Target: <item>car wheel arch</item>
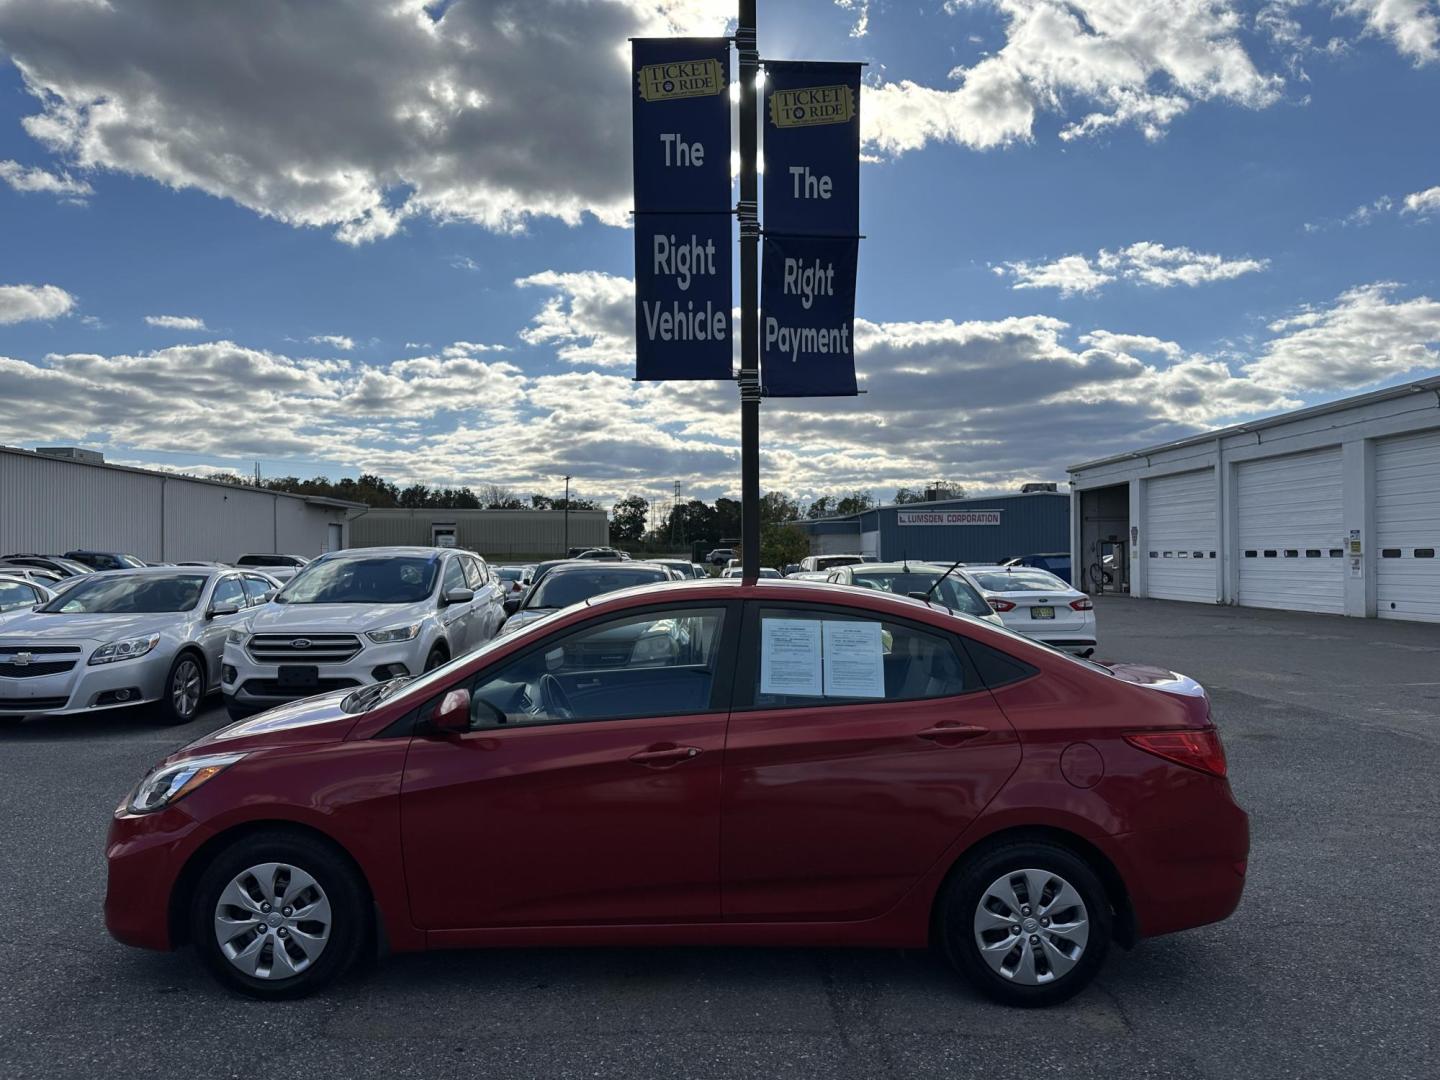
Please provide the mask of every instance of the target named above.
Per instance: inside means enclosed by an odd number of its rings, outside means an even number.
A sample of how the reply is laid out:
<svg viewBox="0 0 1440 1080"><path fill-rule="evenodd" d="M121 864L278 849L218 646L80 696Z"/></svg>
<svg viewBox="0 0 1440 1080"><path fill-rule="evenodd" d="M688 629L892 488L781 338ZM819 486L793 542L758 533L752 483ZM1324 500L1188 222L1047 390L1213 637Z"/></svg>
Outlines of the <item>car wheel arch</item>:
<svg viewBox="0 0 1440 1080"><path fill-rule="evenodd" d="M1050 844L1063 849L1086 862L1104 884L1113 914L1113 939L1124 948L1131 949L1139 938L1138 929L1128 888L1118 868L1106 853L1088 839L1070 830L1047 825L1018 825L995 830L968 846L955 857L931 897L929 933L932 945L939 941L939 924L948 884L967 864L997 848L1025 842Z"/></svg>
<svg viewBox="0 0 1440 1080"><path fill-rule="evenodd" d="M256 819L242 822L228 827L209 838L190 856L177 876L170 895L167 911L167 921L171 949L194 943L189 940L190 909L197 885L208 866L227 849L249 836L266 833L286 833L319 841L350 866L363 886L370 904L372 925L366 929L366 940L378 948L384 929L384 923L374 888L364 868L345 847L322 829L288 819Z"/></svg>

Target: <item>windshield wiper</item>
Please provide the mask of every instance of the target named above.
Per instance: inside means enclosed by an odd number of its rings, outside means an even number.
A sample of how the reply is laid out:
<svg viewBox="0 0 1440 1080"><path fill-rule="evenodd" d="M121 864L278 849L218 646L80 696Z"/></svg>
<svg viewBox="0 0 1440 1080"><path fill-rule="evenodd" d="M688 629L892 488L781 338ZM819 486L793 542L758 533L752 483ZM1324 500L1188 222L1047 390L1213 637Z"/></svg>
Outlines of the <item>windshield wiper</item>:
<svg viewBox="0 0 1440 1080"><path fill-rule="evenodd" d="M401 676L379 683L371 684L358 689L344 699L342 706L347 711L362 712L373 708L413 679L413 676Z"/></svg>

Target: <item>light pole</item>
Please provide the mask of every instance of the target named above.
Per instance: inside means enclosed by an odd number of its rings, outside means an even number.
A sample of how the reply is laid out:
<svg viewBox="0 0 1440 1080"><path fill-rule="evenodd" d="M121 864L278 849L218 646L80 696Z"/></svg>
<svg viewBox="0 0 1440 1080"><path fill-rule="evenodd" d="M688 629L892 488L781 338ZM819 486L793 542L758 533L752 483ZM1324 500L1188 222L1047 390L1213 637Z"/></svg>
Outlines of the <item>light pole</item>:
<svg viewBox="0 0 1440 1080"><path fill-rule="evenodd" d="M740 0L735 38L739 62L739 128L740 160L738 217L740 236L740 362L742 518L741 526L743 575L749 579L758 576L760 557L759 498L759 408L762 394L759 369L758 259L761 232L758 215L758 126L756 82L760 67L757 40L756 0Z"/></svg>
<svg viewBox="0 0 1440 1080"><path fill-rule="evenodd" d="M568 539L569 541L568 522L570 497L570 484L571 476L567 474L564 478L565 484L564 509L564 543L563 548L566 555L568 556L569 546Z"/></svg>

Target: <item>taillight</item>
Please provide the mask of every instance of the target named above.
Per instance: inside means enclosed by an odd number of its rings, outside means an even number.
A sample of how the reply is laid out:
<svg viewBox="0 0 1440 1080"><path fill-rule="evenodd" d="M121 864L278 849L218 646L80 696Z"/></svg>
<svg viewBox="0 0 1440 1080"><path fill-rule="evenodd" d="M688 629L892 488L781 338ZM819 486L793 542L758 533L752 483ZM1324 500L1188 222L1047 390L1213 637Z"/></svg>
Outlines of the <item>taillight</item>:
<svg viewBox="0 0 1440 1080"><path fill-rule="evenodd" d="M1088 598L1082 598L1070 602L1069 607L1076 611L1085 611L1092 610L1094 606L1092 600Z"/></svg>
<svg viewBox="0 0 1440 1080"><path fill-rule="evenodd" d="M1227 774L1227 764L1225 754L1218 731L1212 728L1131 733L1124 736L1127 742L1144 751L1184 766L1221 777Z"/></svg>
<svg viewBox="0 0 1440 1080"><path fill-rule="evenodd" d="M1007 612L1015 609L1016 605L1015 603L996 597L986 597L987 601L993 610L997 612Z"/></svg>

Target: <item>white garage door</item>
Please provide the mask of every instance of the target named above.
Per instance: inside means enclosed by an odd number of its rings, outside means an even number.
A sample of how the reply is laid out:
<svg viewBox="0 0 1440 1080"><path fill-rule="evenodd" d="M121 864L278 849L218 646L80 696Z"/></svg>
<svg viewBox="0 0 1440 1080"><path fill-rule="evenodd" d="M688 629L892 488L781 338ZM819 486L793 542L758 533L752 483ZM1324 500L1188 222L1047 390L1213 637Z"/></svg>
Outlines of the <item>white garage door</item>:
<svg viewBox="0 0 1440 1080"><path fill-rule="evenodd" d="M1147 556L1147 594L1153 598L1214 603L1217 598L1217 515L1218 493L1213 469L1147 480L1145 492L1145 535L1142 539Z"/></svg>
<svg viewBox="0 0 1440 1080"><path fill-rule="evenodd" d="M1344 614L1344 578L1341 449L1337 448L1239 464L1237 476L1237 517L1240 553L1239 604L1248 606Z"/></svg>
<svg viewBox="0 0 1440 1080"><path fill-rule="evenodd" d="M1375 457L1375 527L1377 615L1382 618L1440 622L1440 560L1435 555L1440 546L1440 431L1377 442Z"/></svg>

